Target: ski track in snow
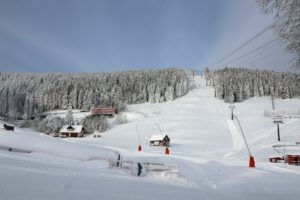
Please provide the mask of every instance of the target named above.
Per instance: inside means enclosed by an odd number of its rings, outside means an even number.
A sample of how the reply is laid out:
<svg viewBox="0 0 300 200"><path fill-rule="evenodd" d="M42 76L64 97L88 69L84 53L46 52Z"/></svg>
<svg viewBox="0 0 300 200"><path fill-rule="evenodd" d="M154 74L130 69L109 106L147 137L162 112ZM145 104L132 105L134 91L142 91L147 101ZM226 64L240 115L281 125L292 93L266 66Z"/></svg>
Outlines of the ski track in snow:
<svg viewBox="0 0 300 200"><path fill-rule="evenodd" d="M237 129L237 128L234 123L233 120L227 120L227 123L229 131L230 131L233 143L232 148L234 150L241 150L243 148L244 142L240 132Z"/></svg>

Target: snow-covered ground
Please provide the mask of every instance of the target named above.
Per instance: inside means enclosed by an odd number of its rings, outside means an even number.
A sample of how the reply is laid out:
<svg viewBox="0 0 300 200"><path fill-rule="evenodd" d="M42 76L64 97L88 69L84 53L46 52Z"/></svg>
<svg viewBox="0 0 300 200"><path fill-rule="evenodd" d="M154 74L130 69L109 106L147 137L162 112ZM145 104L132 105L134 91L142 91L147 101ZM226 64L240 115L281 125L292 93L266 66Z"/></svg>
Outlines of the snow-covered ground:
<svg viewBox="0 0 300 200"><path fill-rule="evenodd" d="M74 109L73 111L72 109L72 113L74 121L79 123L86 117L90 115L91 115L90 111L83 111ZM54 118L56 117L65 118L67 114L68 110L55 110L51 111L45 112L43 114L47 116L49 118Z"/></svg>
<svg viewBox="0 0 300 200"><path fill-rule="evenodd" d="M197 77L195 81L196 87L186 95L174 101L160 104L152 104L148 103L128 106L128 110L125 114L128 123L115 126L98 138L87 137L82 139L54 138L26 129L16 128L16 132L10 132L0 129L0 144L29 151L32 153L11 152L0 149L0 199L281 199L285 198L298 199L300 195L299 187L300 173L300 166L292 166L281 163L269 163L268 158L274 156L281 156L271 147L276 144L293 144L300 139L300 126L299 119L286 119L285 123L281 125L281 142L277 142L277 130L271 119L263 116L265 110L271 110L271 102L269 97L253 98L241 103L237 103L234 112L239 119L249 144L250 150L256 161L256 168L248 168L249 156L237 122L230 119L230 112L229 105L220 100L214 98L214 88L206 87L204 79ZM141 177L137 177L134 172L108 167L108 160L115 159L117 152L121 153L123 160L129 161L158 163L179 166L180 175L161 173L148 173ZM165 155L163 147L154 147L149 145L149 140L152 134L160 134L159 127L163 132L168 134L171 140L170 155ZM296 110L300 108L300 99L275 99L277 110ZM283 152L300 154L300 147L295 147L276 150ZM136 151L140 141L142 148L142 152Z"/></svg>

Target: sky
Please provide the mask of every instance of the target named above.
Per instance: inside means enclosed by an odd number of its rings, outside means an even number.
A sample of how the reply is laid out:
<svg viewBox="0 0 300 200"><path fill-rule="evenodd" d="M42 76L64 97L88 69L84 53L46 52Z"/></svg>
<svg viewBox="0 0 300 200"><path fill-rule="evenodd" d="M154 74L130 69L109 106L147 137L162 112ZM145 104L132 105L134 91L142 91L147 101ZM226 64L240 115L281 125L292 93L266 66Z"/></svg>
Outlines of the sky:
<svg viewBox="0 0 300 200"><path fill-rule="evenodd" d="M153 69L171 67L181 67L189 69L202 69L207 66L215 69L227 66L269 69L279 71L290 71L292 55L285 50L284 45L279 39L264 48L234 62L230 62L277 37L271 29L266 32L243 49L217 65L211 66L217 61L248 40L273 22L273 17L263 14L257 7L254 0L0 0L0 71L17 72L105 72L144 69Z"/></svg>

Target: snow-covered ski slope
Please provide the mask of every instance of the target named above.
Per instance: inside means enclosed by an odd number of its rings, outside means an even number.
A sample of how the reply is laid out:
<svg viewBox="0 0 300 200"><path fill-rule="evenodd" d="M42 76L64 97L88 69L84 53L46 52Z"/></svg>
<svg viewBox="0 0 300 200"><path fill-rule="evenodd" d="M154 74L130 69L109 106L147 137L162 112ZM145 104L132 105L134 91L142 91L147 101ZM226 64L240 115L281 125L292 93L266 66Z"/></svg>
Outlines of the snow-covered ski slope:
<svg viewBox="0 0 300 200"><path fill-rule="evenodd" d="M241 103L237 103L234 112L239 119L249 144L250 150L256 161L256 168L248 168L249 156L238 126L236 122L231 120L229 105L215 98L213 88L205 87L205 79L196 76L195 81L196 88L192 90L186 95L174 101L160 104L142 104L129 106L128 111L124 114L129 122L124 124L113 127L99 138L69 139L51 138L27 129L16 129L16 134L0 129L0 144L9 143L32 151L32 153L22 153L0 150L0 199L151 199L281 199L285 198L298 199L300 195L299 187L300 173L300 166L291 166L281 163L273 164L268 162L268 157L281 156L272 149L272 145L279 144L293 144L300 139L300 119L286 119L285 123L281 125L281 142L277 142L277 130L271 119L263 116L264 110L271 110L271 100L267 97L253 98ZM172 164L180 167L180 177L169 175L162 173L150 173L143 177L137 177L127 171L116 169L109 169L106 157L97 157L97 151L101 155L105 152L112 155L117 151L121 153L123 160ZM164 155L164 147L149 147L149 140L152 134L160 134L159 126L163 132L168 134L171 140L170 155ZM280 110L296 110L300 108L300 99L275 99L276 107ZM287 153L300 153L299 147L286 148ZM142 152L136 151L140 141Z"/></svg>

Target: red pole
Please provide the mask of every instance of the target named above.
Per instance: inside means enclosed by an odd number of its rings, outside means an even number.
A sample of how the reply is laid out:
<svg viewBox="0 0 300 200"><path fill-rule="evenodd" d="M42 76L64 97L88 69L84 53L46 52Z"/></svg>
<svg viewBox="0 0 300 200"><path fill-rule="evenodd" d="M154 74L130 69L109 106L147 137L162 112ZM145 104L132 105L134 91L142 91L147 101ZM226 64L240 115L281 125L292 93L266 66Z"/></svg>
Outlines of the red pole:
<svg viewBox="0 0 300 200"><path fill-rule="evenodd" d="M142 151L142 148L140 144L138 147L138 151Z"/></svg>
<svg viewBox="0 0 300 200"><path fill-rule="evenodd" d="M233 114L234 119L235 117L237 121L239 126L244 140L248 151L250 157L249 160L249 166L250 168L254 168L255 167L255 163L254 158L251 154L249 147L244 134L238 118L234 115Z"/></svg>
<svg viewBox="0 0 300 200"><path fill-rule="evenodd" d="M165 152L166 155L169 155L170 151L169 153L169 149L170 148L166 147Z"/></svg>
<svg viewBox="0 0 300 200"><path fill-rule="evenodd" d="M255 166L255 162L254 157L250 155L249 163L249 167L252 168L256 167Z"/></svg>

